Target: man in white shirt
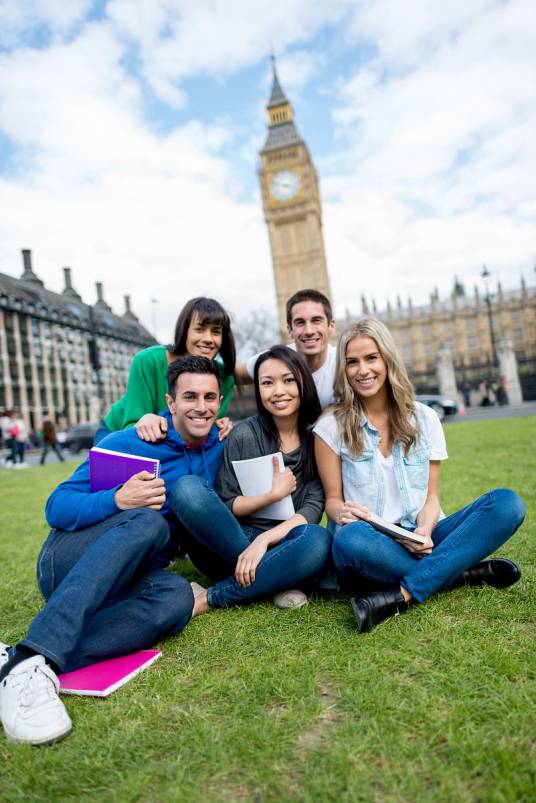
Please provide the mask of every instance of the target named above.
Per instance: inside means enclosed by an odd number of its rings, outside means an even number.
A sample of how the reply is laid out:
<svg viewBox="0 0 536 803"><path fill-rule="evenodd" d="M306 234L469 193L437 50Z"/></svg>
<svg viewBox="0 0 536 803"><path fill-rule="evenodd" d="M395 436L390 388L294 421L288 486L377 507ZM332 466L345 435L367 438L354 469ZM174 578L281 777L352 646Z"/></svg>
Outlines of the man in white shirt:
<svg viewBox="0 0 536 803"><path fill-rule="evenodd" d="M287 328L290 336L294 342L288 346L296 349L305 360L313 376L322 408L326 407L333 402L333 388L336 364L336 350L329 342L329 337L336 331L330 302L325 295L315 289L304 289L294 294L286 303ZM254 367L259 354L255 354L244 363L237 365L237 375L243 382L253 378Z"/></svg>

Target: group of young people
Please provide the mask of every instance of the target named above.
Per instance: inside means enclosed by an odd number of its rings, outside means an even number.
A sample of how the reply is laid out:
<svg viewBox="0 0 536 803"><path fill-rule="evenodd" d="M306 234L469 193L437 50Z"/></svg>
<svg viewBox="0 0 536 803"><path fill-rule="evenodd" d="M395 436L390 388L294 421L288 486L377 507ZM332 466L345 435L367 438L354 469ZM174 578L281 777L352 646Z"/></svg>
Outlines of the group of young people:
<svg viewBox="0 0 536 803"><path fill-rule="evenodd" d="M484 559L511 537L524 520L524 503L509 489L495 489L446 517L439 503L440 465L447 455L442 427L434 411L415 401L413 388L389 330L375 317L365 317L342 332L336 348L328 342L336 330L329 300L316 290L300 290L287 303L287 323L292 346L276 345L238 365L229 317L219 303L209 298L193 298L180 313L172 344L147 348L133 358L126 394L113 405L96 434L100 447L160 459L160 477L142 471L117 488L91 493L87 459L48 498L45 514L51 529L38 557L37 580L46 604L14 648L0 643L0 715L8 739L47 745L68 735L73 725L59 697L58 673L143 648L182 631L191 617L236 604L269 599L280 607L300 607L327 566L334 566L341 588L349 592L358 630L364 633L390 615L404 612L412 602L421 603L438 590L483 583L503 589L520 578L519 566L504 558ZM282 453L284 469L273 456L271 488L255 495L243 494L233 462ZM233 425L227 414L235 382L254 381L257 415ZM181 548L211 583L205 588L166 569ZM371 526L373 513L420 535L422 543L400 543ZM269 518L264 509L291 496L294 513L284 520ZM328 526L319 525L325 511Z"/></svg>

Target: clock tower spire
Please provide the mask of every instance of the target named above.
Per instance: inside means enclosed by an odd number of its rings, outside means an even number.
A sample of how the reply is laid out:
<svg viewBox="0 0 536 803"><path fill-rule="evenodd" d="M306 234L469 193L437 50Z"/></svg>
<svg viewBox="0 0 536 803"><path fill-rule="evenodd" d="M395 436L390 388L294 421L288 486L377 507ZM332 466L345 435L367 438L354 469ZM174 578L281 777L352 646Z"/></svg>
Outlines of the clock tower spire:
<svg viewBox="0 0 536 803"><path fill-rule="evenodd" d="M273 79L271 94L267 105L268 119L268 129L266 141L260 153L259 173L265 218L268 227L281 331L286 335L286 316L285 307L287 299L299 290L307 288L317 289L329 297L329 285L323 238L321 204L316 171L306 144L299 134L294 122L293 109L280 84L273 54L272 56Z"/></svg>

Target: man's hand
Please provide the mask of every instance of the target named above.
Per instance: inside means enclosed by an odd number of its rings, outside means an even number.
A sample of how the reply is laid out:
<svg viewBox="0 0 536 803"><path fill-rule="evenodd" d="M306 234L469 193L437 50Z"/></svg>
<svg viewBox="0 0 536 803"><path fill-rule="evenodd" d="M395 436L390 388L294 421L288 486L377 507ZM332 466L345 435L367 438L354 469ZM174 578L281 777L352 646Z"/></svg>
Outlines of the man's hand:
<svg viewBox="0 0 536 803"><path fill-rule="evenodd" d="M278 456L272 456L273 469L272 488L272 493L274 500L279 501L281 500L296 490L296 480L294 475L290 468L286 467L282 473L280 467Z"/></svg>
<svg viewBox="0 0 536 803"><path fill-rule="evenodd" d="M256 575L256 569L267 550L267 544L260 534L238 557L235 569L235 579L238 584L243 587L247 587L254 582Z"/></svg>
<svg viewBox="0 0 536 803"><path fill-rule="evenodd" d="M135 427L138 437L147 442L161 442L166 436L168 427L166 419L160 416L149 413L142 416L135 425Z"/></svg>
<svg viewBox="0 0 536 803"><path fill-rule="evenodd" d="M166 498L165 491L165 485L163 479L154 477L154 475L147 471L143 471L134 475L116 491L114 498L117 506L120 510L124 510L138 508L148 508L159 511L164 504Z"/></svg>
<svg viewBox="0 0 536 803"><path fill-rule="evenodd" d="M219 441L223 441L229 434L233 426L232 420L228 417L222 417L224 418L217 419L215 423L219 430Z"/></svg>

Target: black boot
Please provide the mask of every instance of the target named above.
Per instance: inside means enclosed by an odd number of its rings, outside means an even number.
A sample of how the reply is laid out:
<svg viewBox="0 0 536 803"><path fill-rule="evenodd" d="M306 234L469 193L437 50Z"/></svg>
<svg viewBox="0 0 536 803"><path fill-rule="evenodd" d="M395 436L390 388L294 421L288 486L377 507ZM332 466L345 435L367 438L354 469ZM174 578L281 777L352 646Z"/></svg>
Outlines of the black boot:
<svg viewBox="0 0 536 803"><path fill-rule="evenodd" d="M405 600L399 588L393 588L380 591L371 592L351 598L351 604L357 623L357 628L359 632L365 632L370 631L373 627L392 615L405 612L408 608L408 604Z"/></svg>
<svg viewBox="0 0 536 803"><path fill-rule="evenodd" d="M517 582L521 576L521 571L518 565L512 561L504 558L495 558L482 561L465 571L460 575L449 585L449 589L453 589L462 587L466 585L476 586L487 584L497 588L505 588L510 586Z"/></svg>

